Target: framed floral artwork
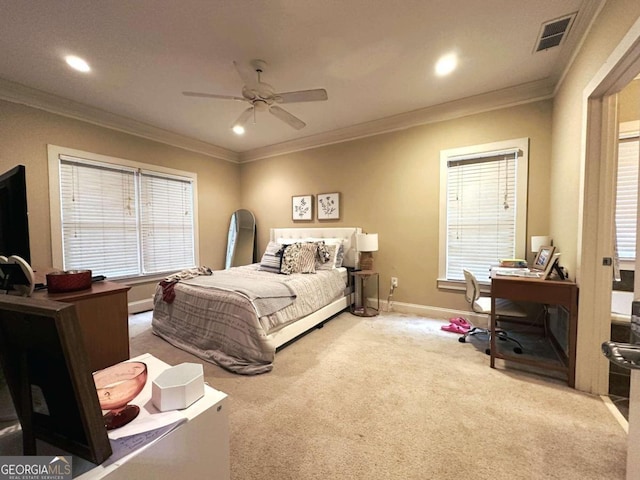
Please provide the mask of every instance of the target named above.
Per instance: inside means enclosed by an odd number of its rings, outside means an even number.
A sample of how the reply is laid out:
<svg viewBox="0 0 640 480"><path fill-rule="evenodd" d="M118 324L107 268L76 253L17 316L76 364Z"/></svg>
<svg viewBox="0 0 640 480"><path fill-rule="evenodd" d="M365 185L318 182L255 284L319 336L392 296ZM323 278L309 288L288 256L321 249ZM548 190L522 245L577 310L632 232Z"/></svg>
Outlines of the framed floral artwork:
<svg viewBox="0 0 640 480"><path fill-rule="evenodd" d="M300 196L292 196L292 218L294 221L299 220L305 220L309 221L312 220L312 195L304 195Z"/></svg>
<svg viewBox="0 0 640 480"><path fill-rule="evenodd" d="M323 193L317 195L317 214L318 220L335 220L340 218L340 195L337 191L336 193Z"/></svg>

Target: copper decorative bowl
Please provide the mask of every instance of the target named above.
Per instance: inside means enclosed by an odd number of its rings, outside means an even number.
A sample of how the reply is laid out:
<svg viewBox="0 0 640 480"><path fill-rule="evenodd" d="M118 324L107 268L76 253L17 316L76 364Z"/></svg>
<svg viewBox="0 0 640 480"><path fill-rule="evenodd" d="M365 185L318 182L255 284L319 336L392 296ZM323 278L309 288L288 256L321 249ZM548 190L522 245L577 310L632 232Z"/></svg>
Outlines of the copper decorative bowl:
<svg viewBox="0 0 640 480"><path fill-rule="evenodd" d="M50 293L60 293L86 289L91 288L92 280L92 270L69 270L67 271L57 271L46 274L47 288Z"/></svg>
<svg viewBox="0 0 640 480"><path fill-rule="evenodd" d="M138 415L140 408L136 405L127 404L140 393L146 384L148 373L146 363L133 361L120 363L94 373L93 377L96 388L101 409L110 411L104 416L105 426L109 430L121 427L133 420Z"/></svg>

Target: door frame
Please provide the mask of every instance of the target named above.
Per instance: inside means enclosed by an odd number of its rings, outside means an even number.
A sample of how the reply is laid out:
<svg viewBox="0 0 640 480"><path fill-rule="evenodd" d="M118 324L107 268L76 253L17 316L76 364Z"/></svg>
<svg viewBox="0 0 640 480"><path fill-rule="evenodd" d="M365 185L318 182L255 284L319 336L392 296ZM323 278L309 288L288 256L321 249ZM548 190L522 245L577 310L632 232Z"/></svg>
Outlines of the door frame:
<svg viewBox="0 0 640 480"><path fill-rule="evenodd" d="M611 313L612 266L603 265L603 257L613 257L615 190L615 172L617 140L617 94L640 73L640 18L631 28L584 90L583 97L583 132L585 143L581 165L581 197L579 217L578 261L577 279L580 287L576 371L576 389L602 395L608 394L609 363L601 352L602 341L610 339Z"/></svg>

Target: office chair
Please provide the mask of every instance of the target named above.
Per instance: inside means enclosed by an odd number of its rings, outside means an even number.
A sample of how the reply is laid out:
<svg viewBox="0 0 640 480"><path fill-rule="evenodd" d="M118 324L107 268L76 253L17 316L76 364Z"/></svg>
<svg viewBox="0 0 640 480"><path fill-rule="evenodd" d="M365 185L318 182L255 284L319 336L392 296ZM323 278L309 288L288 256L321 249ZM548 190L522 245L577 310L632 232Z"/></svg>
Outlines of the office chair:
<svg viewBox="0 0 640 480"><path fill-rule="evenodd" d="M474 312L489 315L489 322L491 322L491 297L484 297L480 295L480 288L477 279L469 270L463 269L466 285L465 297ZM513 302L506 299L496 299L496 321L502 318L527 318L527 312L523 309ZM506 330L498 329L496 324L495 334L499 340L512 342L516 344L513 349L514 353L521 354L523 348L520 342L507 334ZM483 328L474 326L459 339L459 342L464 343L467 341L467 337L479 334L483 334L487 335L490 343L491 337L491 328ZM485 351L488 356L491 352L489 346Z"/></svg>

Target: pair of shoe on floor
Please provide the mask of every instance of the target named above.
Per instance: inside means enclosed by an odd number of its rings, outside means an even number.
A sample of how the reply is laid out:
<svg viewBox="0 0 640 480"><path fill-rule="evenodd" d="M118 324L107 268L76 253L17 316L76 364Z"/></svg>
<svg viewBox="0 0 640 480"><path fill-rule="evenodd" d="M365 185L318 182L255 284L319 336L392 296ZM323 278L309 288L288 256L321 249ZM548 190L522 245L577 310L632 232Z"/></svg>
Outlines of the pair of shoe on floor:
<svg viewBox="0 0 640 480"><path fill-rule="evenodd" d="M442 330L460 334L464 334L468 332L473 326L465 319L461 317L455 317L450 319L449 318L450 323L441 327Z"/></svg>

